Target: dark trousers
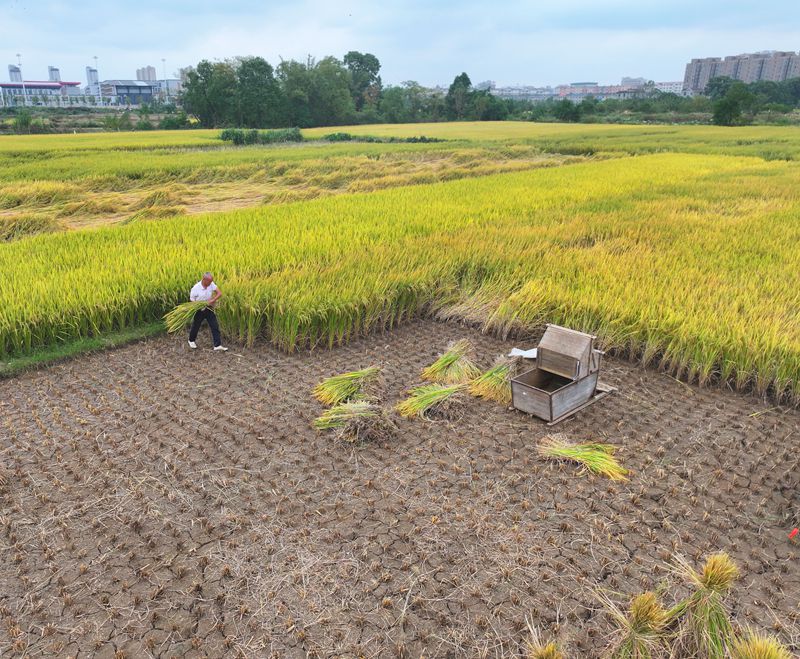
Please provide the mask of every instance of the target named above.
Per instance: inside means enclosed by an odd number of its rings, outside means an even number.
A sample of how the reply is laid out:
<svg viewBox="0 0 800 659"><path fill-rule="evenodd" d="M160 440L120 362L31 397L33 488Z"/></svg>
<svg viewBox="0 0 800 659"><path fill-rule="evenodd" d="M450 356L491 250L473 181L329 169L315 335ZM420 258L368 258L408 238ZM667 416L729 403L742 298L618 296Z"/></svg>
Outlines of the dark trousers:
<svg viewBox="0 0 800 659"><path fill-rule="evenodd" d="M221 345L220 331L217 317L212 309L207 308L198 311L195 315L191 327L189 337L189 341L195 342L202 323L205 319L207 321L212 333L214 347Z"/></svg>

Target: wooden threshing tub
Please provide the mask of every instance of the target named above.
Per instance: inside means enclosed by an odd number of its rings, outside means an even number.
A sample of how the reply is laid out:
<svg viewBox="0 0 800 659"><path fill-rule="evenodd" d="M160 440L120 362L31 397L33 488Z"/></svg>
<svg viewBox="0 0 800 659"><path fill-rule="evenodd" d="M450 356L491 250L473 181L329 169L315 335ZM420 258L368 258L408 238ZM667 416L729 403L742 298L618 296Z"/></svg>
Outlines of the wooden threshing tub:
<svg viewBox="0 0 800 659"><path fill-rule="evenodd" d="M604 353L594 348L595 336L554 325L548 324L537 350L537 366L512 379L512 401L515 408L543 419L551 425L560 421L610 392L614 388L600 386L598 382L601 358Z"/></svg>

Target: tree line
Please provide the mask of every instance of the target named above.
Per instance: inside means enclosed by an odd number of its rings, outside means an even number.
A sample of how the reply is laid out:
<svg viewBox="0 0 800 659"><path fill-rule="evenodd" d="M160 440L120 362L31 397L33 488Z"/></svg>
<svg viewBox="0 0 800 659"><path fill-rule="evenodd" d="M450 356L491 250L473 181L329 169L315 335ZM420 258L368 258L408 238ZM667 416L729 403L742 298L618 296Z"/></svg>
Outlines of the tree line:
<svg viewBox="0 0 800 659"><path fill-rule="evenodd" d="M341 59L330 56L319 60L310 57L304 62L293 60L281 61L275 68L261 57L243 57L214 62L203 60L187 71L182 100L184 110L197 118L203 127L226 127L263 128L327 126L361 123L438 121L451 120L495 120L508 118L514 104L494 97L487 91L475 90L466 72L456 76L446 93L427 89L413 81L384 87L379 74L381 66L378 58L369 53L350 51Z"/></svg>
<svg viewBox="0 0 800 659"><path fill-rule="evenodd" d="M713 123L720 125L738 125L750 123L757 114L765 112L786 114L800 107L800 78L794 78L779 82L769 81L759 81L748 84L725 76L711 78L703 92L713 103Z"/></svg>

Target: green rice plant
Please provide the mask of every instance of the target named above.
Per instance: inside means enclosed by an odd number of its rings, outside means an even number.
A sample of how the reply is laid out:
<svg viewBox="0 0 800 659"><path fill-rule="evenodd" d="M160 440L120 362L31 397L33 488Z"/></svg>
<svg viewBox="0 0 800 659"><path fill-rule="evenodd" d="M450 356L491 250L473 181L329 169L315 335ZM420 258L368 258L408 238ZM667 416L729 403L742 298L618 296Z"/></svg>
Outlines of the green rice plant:
<svg viewBox="0 0 800 659"><path fill-rule="evenodd" d="M380 368L376 366L367 368L330 377L320 382L313 390L313 394L322 404L335 405L345 402L363 393L364 387L378 376Z"/></svg>
<svg viewBox="0 0 800 659"><path fill-rule="evenodd" d="M504 357L498 357L491 368L473 380L469 386L469 391L473 396L481 397L507 405L512 402L511 379L516 374L519 359Z"/></svg>
<svg viewBox="0 0 800 659"><path fill-rule="evenodd" d="M677 645L686 655L702 659L724 659L727 648L732 639L733 629L724 603L724 599L740 572L727 553L721 552L708 556L701 572L697 572L684 558L677 557L678 572L696 589L691 595L670 610L669 617L671 621L677 621L679 625Z"/></svg>
<svg viewBox="0 0 800 659"><path fill-rule="evenodd" d="M627 481L628 470L622 467L613 455L616 450L615 446L603 443L590 443L572 444L557 435L546 437L539 445L538 450L539 454L546 458L575 462L582 466L584 470L607 477L615 481Z"/></svg>
<svg viewBox="0 0 800 659"><path fill-rule="evenodd" d="M357 443L385 439L393 435L396 429L393 423L382 409L372 402L364 400L354 400L347 402L340 403L327 410L314 421L314 427L318 430L335 430L338 439L351 443Z"/></svg>
<svg viewBox="0 0 800 659"><path fill-rule="evenodd" d="M182 330L193 321L195 314L209 305L204 301L194 301L180 304L164 316L165 325L169 333L176 333Z"/></svg>
<svg viewBox="0 0 800 659"><path fill-rule="evenodd" d="M536 627L526 618L528 629L531 637L525 641L525 659L564 659L564 655L555 641L544 641L538 628Z"/></svg>
<svg viewBox="0 0 800 659"><path fill-rule="evenodd" d="M466 338L450 343L446 352L441 355L435 362L422 371L422 378L429 381L450 384L459 384L469 382L480 375L480 371L471 359L474 352L472 344Z"/></svg>
<svg viewBox="0 0 800 659"><path fill-rule="evenodd" d="M788 649L784 646L773 636L761 633L748 628L743 635L736 635L730 643L729 652L730 659L791 659L792 655Z"/></svg>
<svg viewBox="0 0 800 659"><path fill-rule="evenodd" d="M430 384L411 388L409 397L397 404L396 409L402 417L418 417L429 418L433 416L440 418L450 418L454 416L455 411L463 400L461 394L466 390L467 384L446 385L442 384Z"/></svg>
<svg viewBox="0 0 800 659"><path fill-rule="evenodd" d="M609 659L651 659L662 654L666 646L666 636L669 619L668 612L664 609L655 593L649 591L633 596L627 611L623 611L614 601L604 594L597 594L618 629L608 652Z"/></svg>

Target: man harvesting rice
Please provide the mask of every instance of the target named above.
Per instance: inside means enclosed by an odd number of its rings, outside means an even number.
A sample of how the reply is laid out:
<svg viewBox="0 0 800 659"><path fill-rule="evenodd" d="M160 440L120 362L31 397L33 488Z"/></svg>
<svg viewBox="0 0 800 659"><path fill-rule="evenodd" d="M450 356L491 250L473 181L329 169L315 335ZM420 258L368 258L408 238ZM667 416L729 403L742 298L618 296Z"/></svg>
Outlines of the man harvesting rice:
<svg viewBox="0 0 800 659"><path fill-rule="evenodd" d="M220 289L214 282L212 273L206 271L200 281L193 286L190 293L191 302L202 301L207 302L207 306L197 311L192 322L188 342L191 349L198 348L195 342L203 320L207 321L212 333L214 347L214 351L227 351L228 349L222 346L218 321L213 309L214 305L222 296Z"/></svg>

